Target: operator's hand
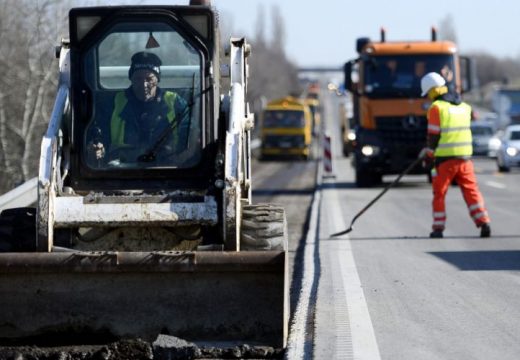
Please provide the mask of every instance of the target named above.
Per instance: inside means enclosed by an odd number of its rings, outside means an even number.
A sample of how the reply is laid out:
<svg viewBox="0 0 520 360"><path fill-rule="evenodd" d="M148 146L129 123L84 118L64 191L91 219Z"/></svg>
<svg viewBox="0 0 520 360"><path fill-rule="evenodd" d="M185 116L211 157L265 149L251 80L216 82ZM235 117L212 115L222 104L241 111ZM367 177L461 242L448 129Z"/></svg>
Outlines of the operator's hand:
<svg viewBox="0 0 520 360"><path fill-rule="evenodd" d="M93 143L89 144L89 146L88 151L95 156L95 159L98 160L102 159L105 157L105 153L106 153L104 145L100 142L96 142L98 143Z"/></svg>

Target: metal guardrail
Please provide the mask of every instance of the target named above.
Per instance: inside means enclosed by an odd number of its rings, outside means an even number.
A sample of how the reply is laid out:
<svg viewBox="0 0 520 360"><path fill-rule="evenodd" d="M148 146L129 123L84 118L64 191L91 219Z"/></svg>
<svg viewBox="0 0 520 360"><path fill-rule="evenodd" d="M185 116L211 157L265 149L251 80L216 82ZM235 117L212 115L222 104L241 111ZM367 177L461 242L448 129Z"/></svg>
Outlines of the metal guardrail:
<svg viewBox="0 0 520 360"><path fill-rule="evenodd" d="M37 188L38 178L34 177L21 185L6 193L0 196L0 211L11 208L22 207L26 207L36 203L37 199Z"/></svg>

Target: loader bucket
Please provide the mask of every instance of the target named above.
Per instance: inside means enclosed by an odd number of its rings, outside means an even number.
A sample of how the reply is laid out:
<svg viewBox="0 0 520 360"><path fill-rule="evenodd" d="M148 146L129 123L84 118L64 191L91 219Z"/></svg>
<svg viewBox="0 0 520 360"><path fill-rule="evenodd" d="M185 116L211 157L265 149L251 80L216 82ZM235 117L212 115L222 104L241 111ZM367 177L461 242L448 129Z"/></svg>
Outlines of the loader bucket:
<svg viewBox="0 0 520 360"><path fill-rule="evenodd" d="M287 257L284 251L245 252L91 252L20 253L0 254L0 339L7 341L74 332L101 332L119 338L141 338L152 342L162 332L192 341L238 342L285 347L287 335L288 310Z"/></svg>

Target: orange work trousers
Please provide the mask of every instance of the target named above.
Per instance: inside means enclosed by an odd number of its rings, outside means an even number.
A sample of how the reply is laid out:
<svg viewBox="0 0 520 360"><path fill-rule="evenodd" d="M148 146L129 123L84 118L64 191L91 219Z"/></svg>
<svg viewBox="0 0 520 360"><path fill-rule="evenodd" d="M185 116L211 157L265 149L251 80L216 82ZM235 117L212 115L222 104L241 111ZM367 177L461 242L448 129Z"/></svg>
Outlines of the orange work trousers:
<svg viewBox="0 0 520 360"><path fill-rule="evenodd" d="M445 228L446 218L445 198L448 190L453 180L455 180L461 190L470 215L476 226L479 227L485 223L489 223L490 219L484 205L484 200L480 192L474 172L473 162L471 160L457 159L451 159L443 162L436 166L432 172L433 202L433 222L432 229L443 231Z"/></svg>

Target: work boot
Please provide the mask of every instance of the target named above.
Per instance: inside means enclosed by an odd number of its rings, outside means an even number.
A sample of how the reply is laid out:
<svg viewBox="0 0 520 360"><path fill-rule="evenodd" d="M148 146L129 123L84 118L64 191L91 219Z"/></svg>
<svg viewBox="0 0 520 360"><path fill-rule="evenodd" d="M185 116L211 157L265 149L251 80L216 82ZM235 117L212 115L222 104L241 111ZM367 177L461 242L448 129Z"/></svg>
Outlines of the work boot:
<svg viewBox="0 0 520 360"><path fill-rule="evenodd" d="M435 230L430 233L430 238L443 238L443 231L441 230Z"/></svg>
<svg viewBox="0 0 520 360"><path fill-rule="evenodd" d="M480 236L481 238L485 238L490 237L491 233L491 229L489 223L485 223L481 225L480 230L481 228Z"/></svg>

